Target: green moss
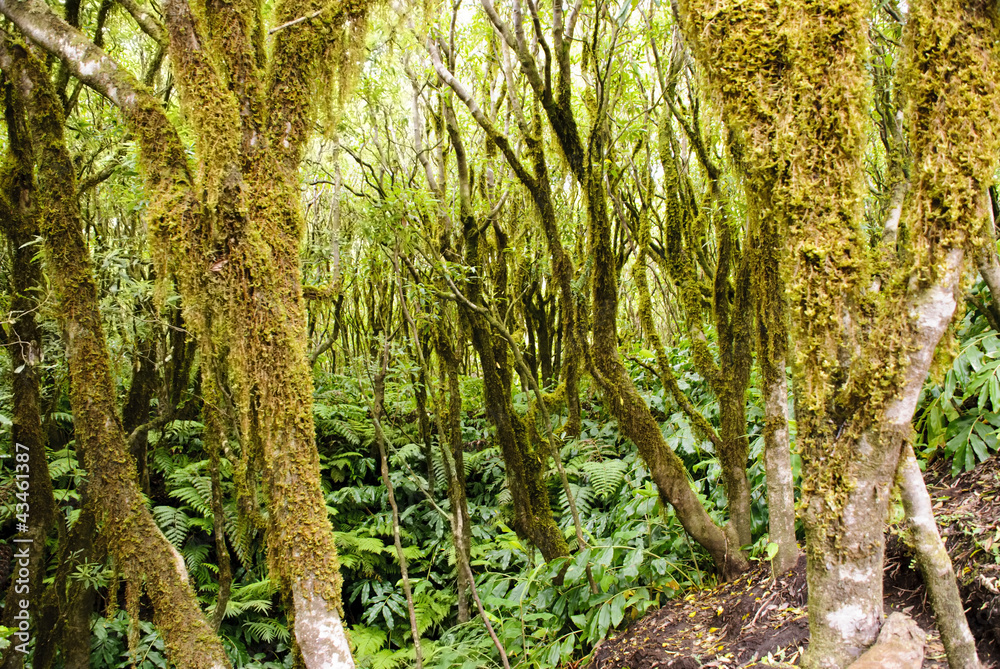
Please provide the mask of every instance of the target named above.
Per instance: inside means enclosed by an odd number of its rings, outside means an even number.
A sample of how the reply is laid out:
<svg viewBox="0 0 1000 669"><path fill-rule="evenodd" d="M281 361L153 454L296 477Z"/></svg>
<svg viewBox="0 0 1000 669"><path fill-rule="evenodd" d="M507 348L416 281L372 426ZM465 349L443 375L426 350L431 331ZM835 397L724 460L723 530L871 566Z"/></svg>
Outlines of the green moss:
<svg viewBox="0 0 1000 669"><path fill-rule="evenodd" d="M117 396L100 317L98 296L86 244L82 236L73 164L64 142L62 107L45 70L26 50L5 41L0 50L5 72L14 80L28 121L36 167L37 203L45 245L47 268L59 300L60 323L67 351L76 444L89 475L88 490L98 504L102 513L101 534L127 579L130 602L136 602L144 577L148 577L146 589L172 660L180 666L213 668L227 663L220 641L207 626L192 589L175 561L176 553L158 530L136 486L136 466L128 451L117 411Z"/></svg>

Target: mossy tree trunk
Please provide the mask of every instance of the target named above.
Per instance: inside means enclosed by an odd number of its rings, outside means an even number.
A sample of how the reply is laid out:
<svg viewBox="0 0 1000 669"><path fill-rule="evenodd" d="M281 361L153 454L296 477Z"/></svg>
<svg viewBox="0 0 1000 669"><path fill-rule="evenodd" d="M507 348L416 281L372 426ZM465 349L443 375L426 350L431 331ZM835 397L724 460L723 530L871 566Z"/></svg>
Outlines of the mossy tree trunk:
<svg viewBox="0 0 1000 669"><path fill-rule="evenodd" d="M545 475L547 469L548 453L532 444L523 420L515 411L512 402L512 354L509 343L481 312L460 302L460 314L483 371L484 394L487 416L496 429L495 439L502 453L515 516L512 526L519 536L539 548L546 561L568 555L568 547L553 516ZM493 211L481 222L473 213L473 195L465 148L449 97L442 94L439 141L447 141L455 150L459 210L459 227L443 209L438 212L440 229L434 232L441 241L441 254L449 261L472 268L463 284L463 296L479 309L490 302L486 279L491 279L493 305L502 313L506 312L509 299L505 234L498 222L502 210L494 193L488 193ZM425 155L422 159L429 189L444 202L444 187ZM418 97L414 95L414 140L419 148L423 142L423 130ZM452 353L437 344L444 368L457 370L458 359L449 360ZM486 234L487 229L493 229L496 246L491 250ZM431 46L432 56L439 65L441 60L436 46ZM486 267L493 270L491 275L486 273ZM456 236L460 225L461 237Z"/></svg>
<svg viewBox="0 0 1000 669"><path fill-rule="evenodd" d="M665 243L659 254L652 254L677 287L691 340L694 364L718 399L720 424L718 433L707 432L718 454L732 525L742 546L751 544L751 495L747 471L749 444L746 416L746 394L749 386L752 355L752 313L749 286L751 254L741 247L728 212L730 205L720 186L721 171L709 157L699 122L684 125L709 181L704 201L699 204L689 175L682 173L678 139L674 136L669 111L665 111L659 130L659 148L667 206L663 223ZM717 361L708 343L704 313L710 311L718 345ZM703 249L711 229L714 233L717 250L714 266L705 256ZM681 406L689 405L675 382L668 385ZM707 423L688 413L697 427L705 434ZM667 96L675 96L674 87L667 83ZM668 373L660 360L661 373ZM706 305L705 295L711 296L710 304Z"/></svg>
<svg viewBox="0 0 1000 669"><path fill-rule="evenodd" d="M436 396L436 413L439 442L447 480L447 492L451 509L451 525L456 557L458 607L458 620L466 623L470 618L469 598L471 566L471 519L469 513L466 489L464 458L464 446L461 429L462 400L459 381L459 360L447 333L439 333L446 327L442 319L438 324L439 332L434 339L440 370L440 389Z"/></svg>
<svg viewBox="0 0 1000 669"><path fill-rule="evenodd" d="M156 100L146 93L129 72L36 1L0 3L0 10L37 43L64 61L74 75L118 106L139 144L142 171L150 199L148 220L158 275L176 279L190 323L200 339L211 334L198 329L209 306L230 339L229 375L236 400L241 435L263 467L261 479L270 511L267 532L270 575L289 597L297 650L309 667L353 666L340 617L341 583L333 538L320 485L312 412L312 380L305 344L305 316L298 256L303 227L298 198L297 170L322 82L346 84L354 69L356 44L365 27L366 3L284 0L274 6L274 20L280 24L271 49L265 49L263 7L259 2L207 3L196 12L183 0L168 0L163 8L168 49L181 100L196 141L197 168L190 166L178 133Z"/></svg>
<svg viewBox="0 0 1000 669"><path fill-rule="evenodd" d="M682 524L695 540L708 550L720 572L728 579L750 567L740 548L740 541L736 531L723 529L714 523L692 489L682 461L665 442L659 426L628 374L617 348L618 285L619 257L612 247L612 227L609 215L604 166L607 159L605 125L600 117L591 120L591 132L585 137L574 114L570 50L578 13L575 9L566 17L561 3L554 3L552 15L551 46L538 28L533 31L533 36L551 56L555 77L548 68L540 69L526 38L524 20L540 26L540 18L534 3L527 3L531 17L524 17L520 0L512 1L512 21L509 25L498 13L490 0L480 0L484 10L517 60L537 103L555 136L567 165L584 194L589 225L589 251L592 264L592 372L603 391L608 409L617 418L622 432L636 444L658 488L662 501L673 506ZM481 126L479 107L453 83L454 78L435 62L438 74L461 96ZM588 43L595 80L602 81L604 64L596 55L596 44ZM601 98L593 101L595 109L607 109L609 90L602 87Z"/></svg>
<svg viewBox="0 0 1000 669"><path fill-rule="evenodd" d="M901 448L912 433L911 418L936 346L953 316L966 249L976 245L986 212L983 204L999 145L995 31L991 3L913 2L906 30L906 61L901 77L908 105L906 117L913 156L913 193L900 225L907 230L898 265L878 266L861 230L864 177L867 29L864 4L834 0L811 3L746 2L717 4L691 0L678 3L685 29L717 95L730 133L730 150L746 179L748 198L760 217L776 220L783 249L779 259L789 301L799 443L803 460L803 516L806 524L811 641L805 664L815 667L845 667L876 639L882 620L882 569L884 518ZM874 267L884 274L874 281Z"/></svg>
<svg viewBox="0 0 1000 669"><path fill-rule="evenodd" d="M502 453L515 513L513 526L519 536L537 546L546 561L569 555L568 546L553 516L545 475L549 454L531 442L524 420L515 412L512 402L512 363L507 341L491 325L484 315L463 305L464 320L468 323L472 344L478 354L482 370L486 411L496 430L496 440ZM465 151L453 111L447 103L445 113L448 133L456 155L460 208L460 220L465 246L465 264L474 270L464 284L465 298L482 308L485 297L482 279L485 266L485 241L480 222L472 213L472 197ZM494 284L501 314L505 311L503 304L507 299L506 259L503 252L506 245L506 236L500 228L494 214L491 224L497 240Z"/></svg>
<svg viewBox="0 0 1000 669"><path fill-rule="evenodd" d="M8 141L6 158L0 170L0 228L9 245L12 272L10 306L14 319L0 331L0 338L11 357L13 405L10 462L17 485L13 507L14 515L23 515L27 522L22 524L19 519L10 583L6 596L2 620L4 626L18 630L14 616L21 611L17 603L22 599L37 604L43 589L42 582L45 575L46 539L53 525L57 511L46 453L46 441L41 419L42 413L40 382L43 345L42 333L35 316L39 306L38 293L44 286L40 264L33 261L35 250L31 243L39 233L33 179L33 156L22 105L8 85L4 85L4 99ZM26 656L15 648L28 640L15 633L0 665L5 669L20 669ZM33 628L54 622L41 614L38 605L28 608Z"/></svg>
<svg viewBox="0 0 1000 669"><path fill-rule="evenodd" d="M428 41L428 49L435 69L441 81L450 87L472 114L476 122L486 133L489 147L499 149L518 181L527 190L536 209L552 262L552 271L558 293L563 335L561 363L568 415L563 431L568 436L579 436L581 427L579 393L580 367L583 356L582 331L572 284L575 272L572 259L562 243L549 169L542 140L542 119L537 113L531 114L529 121L515 92L516 86L510 62L509 46L504 43L500 45L503 74L506 82L507 100L527 150L524 156L519 156L509 136L500 130L497 123L481 109L470 91L447 69L437 45ZM540 329L544 327L544 307L538 320Z"/></svg>
<svg viewBox="0 0 1000 669"><path fill-rule="evenodd" d="M0 36L0 65L11 81L23 110L35 155L37 212L45 244L47 268L59 300L60 321L70 372L70 392L76 441L89 475L88 490L100 508L102 533L125 577L138 586L142 582L154 608L154 623L161 629L172 661L180 667L222 668L229 664L220 641L209 628L199 608L182 559L156 526L136 485L136 472L117 413L116 393L98 307L98 297L77 207L75 171L63 138L62 107L44 69L28 52L5 35Z"/></svg>
<svg viewBox="0 0 1000 669"><path fill-rule="evenodd" d="M782 248L778 231L773 218L761 213L767 209L760 199L751 211L748 255L754 269L751 275L752 299L756 317L755 339L757 347L757 361L761 374L764 405L764 459L769 520L769 539L779 547L772 560L772 568L775 575L782 574L795 566L800 554L795 533L795 508L788 415L788 384L786 371L788 342L788 317L779 253Z"/></svg>

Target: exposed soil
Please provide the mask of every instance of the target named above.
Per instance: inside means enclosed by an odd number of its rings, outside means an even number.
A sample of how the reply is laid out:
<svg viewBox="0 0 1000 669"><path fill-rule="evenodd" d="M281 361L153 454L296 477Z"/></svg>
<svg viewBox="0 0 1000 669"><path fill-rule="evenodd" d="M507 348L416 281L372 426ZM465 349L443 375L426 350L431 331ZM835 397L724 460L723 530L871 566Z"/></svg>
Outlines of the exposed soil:
<svg viewBox="0 0 1000 669"><path fill-rule="evenodd" d="M793 571L775 582L766 563L737 579L708 590L695 591L634 622L594 650L588 669L682 669L706 667L796 666L808 642L807 594L804 556ZM994 457L970 472L953 479L944 462L930 468L925 477L933 499L938 522L952 558L984 668L1000 669L1000 460ZM947 663L919 571L915 568L904 525L892 524L887 532L884 584L886 614L900 610L911 615L929 635L923 668L947 669Z"/></svg>

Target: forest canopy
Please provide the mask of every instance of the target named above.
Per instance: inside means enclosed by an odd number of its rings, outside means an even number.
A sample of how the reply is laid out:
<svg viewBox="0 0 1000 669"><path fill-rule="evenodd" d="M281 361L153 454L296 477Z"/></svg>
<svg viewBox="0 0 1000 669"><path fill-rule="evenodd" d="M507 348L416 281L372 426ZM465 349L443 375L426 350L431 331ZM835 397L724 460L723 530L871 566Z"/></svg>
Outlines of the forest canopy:
<svg viewBox="0 0 1000 669"><path fill-rule="evenodd" d="M706 0L371 2L367 0L0 0L0 79L5 132L0 134L0 558L2 667L375 668L710 666L920 666L935 656L953 668L981 667L1000 657L997 517L941 508L992 478L1000 436L1000 275L995 178L1000 141L1000 14L986 0ZM913 575L927 606L899 613L884 586L888 563ZM640 635L675 612L686 623L652 638ZM759 620L764 642L745 641Z"/></svg>

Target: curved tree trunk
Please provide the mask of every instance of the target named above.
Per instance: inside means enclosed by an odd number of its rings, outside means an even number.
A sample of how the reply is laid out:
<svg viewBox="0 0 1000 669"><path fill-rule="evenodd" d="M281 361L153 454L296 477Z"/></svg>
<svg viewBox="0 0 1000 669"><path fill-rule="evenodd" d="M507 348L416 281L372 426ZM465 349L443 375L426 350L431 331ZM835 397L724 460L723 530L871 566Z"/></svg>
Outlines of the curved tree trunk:
<svg viewBox="0 0 1000 669"><path fill-rule="evenodd" d="M522 419L514 410L511 397L512 363L507 341L496 332L483 314L464 305L460 305L470 329L472 344L479 356L482 369L486 412L496 429L496 440L501 449L515 514L513 526L518 535L538 547L546 561L569 555L568 546L553 516L545 475L549 455L534 448ZM479 225L472 214L470 181L464 148L453 111L449 104L445 110L448 133L456 154L460 196L461 223L465 242L465 263L476 271L467 284L467 300L482 308L482 287L479 279L485 264L481 252L481 234ZM494 225L497 236L496 292L500 302L507 300L506 262L503 251L506 246L506 236Z"/></svg>
<svg viewBox="0 0 1000 669"><path fill-rule="evenodd" d="M59 311L70 371L70 388L76 438L89 476L89 490L102 511L104 536L116 559L131 583L143 583L152 603L155 624L161 629L172 661L179 666L212 669L230 666L221 644L207 624L188 579L183 559L157 528L137 488L135 464L128 451L116 406L116 393L98 307L98 298L76 204L75 171L63 139L62 109L45 71L23 48L0 36L0 64L12 81L23 105L36 155L39 212L52 281L59 296Z"/></svg>
<svg viewBox="0 0 1000 669"><path fill-rule="evenodd" d="M950 557L939 533L933 512L932 501L928 492L911 444L906 442L898 468L897 479L913 542L917 561L930 597L938 629L948 657L950 669L978 669L980 665L975 640L970 630Z"/></svg>
<svg viewBox="0 0 1000 669"><path fill-rule="evenodd" d="M662 501L673 505L685 529L711 553L721 573L730 577L750 567L741 550L738 536L715 525L691 488L682 462L666 443L655 420L628 375L617 349L617 258L611 247L611 229L601 166L605 158L600 128L593 129L594 135L584 139L573 113L571 60L569 49L576 15L565 25L561 2L553 5L552 58L558 68L556 78L543 77L524 37L519 3L514 4L514 31L499 15L490 0L481 0L481 5L509 48L514 53L555 135L570 170L585 193L590 229L590 250L594 265L593 300L594 345L592 350L593 372L604 393L609 410L618 420L623 433L635 442L658 487ZM438 75L466 105L478 123L501 150L523 184L534 181L517 159L505 136L496 130L465 87L446 69L435 46L429 43L428 49Z"/></svg>
<svg viewBox="0 0 1000 669"><path fill-rule="evenodd" d="M742 553L739 535L731 527L724 529L716 525L706 511L692 488L682 461L664 440L660 427L631 380L618 352L617 325L618 290L616 265L611 245L610 228L599 174L592 174L587 188L590 223L590 249L593 260L593 340L592 353L597 379L605 396L608 408L618 421L623 433L634 442L647 465L664 504L671 504L686 531L708 551L723 577L730 580L750 567Z"/></svg>

